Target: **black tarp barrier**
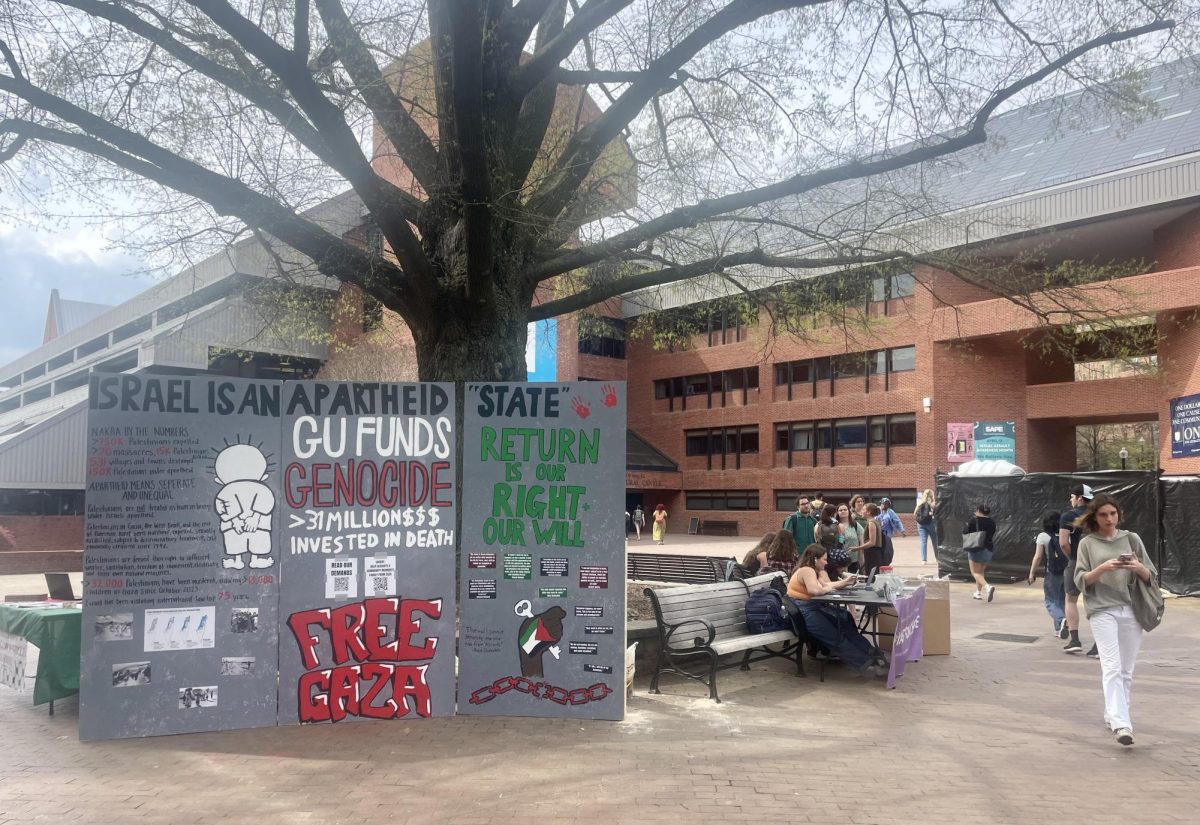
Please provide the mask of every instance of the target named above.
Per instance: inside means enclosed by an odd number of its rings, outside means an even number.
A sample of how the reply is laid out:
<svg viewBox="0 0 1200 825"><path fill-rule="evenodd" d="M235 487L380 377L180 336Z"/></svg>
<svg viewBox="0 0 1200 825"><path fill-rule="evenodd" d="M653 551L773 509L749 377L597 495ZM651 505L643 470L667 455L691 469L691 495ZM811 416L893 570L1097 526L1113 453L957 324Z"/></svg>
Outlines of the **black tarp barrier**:
<svg viewBox="0 0 1200 825"><path fill-rule="evenodd" d="M936 480L938 506L937 521L939 544L937 554L939 575L965 580L970 580L967 556L962 547L962 530L980 503L989 506L997 528L994 543L995 555L988 568L988 579L994 582L1023 580L1027 577L1041 523L1047 512L1063 512L1069 508L1069 490L1077 484L1087 484L1096 492L1108 493L1116 498L1123 511L1122 528L1138 533L1160 570L1164 568L1159 540L1159 481L1156 472L1132 471L1106 471L1086 473L1030 473L1012 476L961 476L939 473ZM1193 506L1200 504L1200 484L1181 489ZM1190 566L1178 562L1175 567L1187 570L1200 588L1200 565L1193 561ZM1163 586L1176 593L1164 574ZM1184 524L1181 513L1176 519L1182 531Z"/></svg>
<svg viewBox="0 0 1200 825"><path fill-rule="evenodd" d="M1162 504L1161 557L1160 569L1162 586L1173 594L1190 596L1200 595L1200 536L1192 537L1191 522L1200 511L1200 477L1164 477L1160 482Z"/></svg>

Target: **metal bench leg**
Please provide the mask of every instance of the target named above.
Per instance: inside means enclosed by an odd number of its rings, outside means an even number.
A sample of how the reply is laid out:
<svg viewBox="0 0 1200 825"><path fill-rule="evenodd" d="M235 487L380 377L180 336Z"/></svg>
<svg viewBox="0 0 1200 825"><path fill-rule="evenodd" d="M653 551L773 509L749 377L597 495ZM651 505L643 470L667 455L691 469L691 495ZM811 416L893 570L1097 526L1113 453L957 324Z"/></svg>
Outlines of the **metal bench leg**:
<svg viewBox="0 0 1200 825"><path fill-rule="evenodd" d="M748 648L744 653L743 660L740 669L743 671L748 671L751 669L749 663L752 650Z"/></svg>
<svg viewBox="0 0 1200 825"><path fill-rule="evenodd" d="M662 652L660 650L654 673L649 688L649 694L659 694L660 692L658 687L659 679L664 663L664 658Z"/></svg>
<svg viewBox="0 0 1200 825"><path fill-rule="evenodd" d="M796 641L795 647L796 675L800 677L807 677L803 661L803 654L804 646L802 642Z"/></svg>
<svg viewBox="0 0 1200 825"><path fill-rule="evenodd" d="M709 684L710 690L710 698L717 703L722 703L718 695L716 685L718 657L715 653L710 652Z"/></svg>

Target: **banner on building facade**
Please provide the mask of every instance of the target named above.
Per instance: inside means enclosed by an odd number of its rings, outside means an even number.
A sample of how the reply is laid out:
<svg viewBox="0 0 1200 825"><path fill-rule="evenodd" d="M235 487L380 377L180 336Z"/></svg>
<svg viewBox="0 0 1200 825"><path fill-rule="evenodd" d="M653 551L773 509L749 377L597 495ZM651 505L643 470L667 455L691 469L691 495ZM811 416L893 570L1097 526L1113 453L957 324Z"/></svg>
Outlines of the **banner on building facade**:
<svg viewBox="0 0 1200 825"><path fill-rule="evenodd" d="M975 459L975 423L947 423L947 437L948 445L947 458L950 463L965 463Z"/></svg>
<svg viewBox="0 0 1200 825"><path fill-rule="evenodd" d="M1016 464L1015 422L991 421L981 421L974 424L974 459L982 461L1005 461Z"/></svg>
<svg viewBox="0 0 1200 825"><path fill-rule="evenodd" d="M281 545L286 563L280 598L281 627L279 724L337 722L347 719L419 718L454 714L455 596L455 405L453 384L301 382L285 384L282 458Z"/></svg>
<svg viewBox="0 0 1200 825"><path fill-rule="evenodd" d="M132 737L274 725L276 713L277 615L280 563L278 495L282 382L225 378L92 374L89 399L81 674L80 737L85 740Z"/></svg>
<svg viewBox="0 0 1200 825"><path fill-rule="evenodd" d="M465 398L463 528L460 575L459 713L620 720L624 713L625 613L624 503L626 403L624 382L576 382L561 384L468 384Z"/></svg>
<svg viewBox="0 0 1200 825"><path fill-rule="evenodd" d="M1200 394L1171 399L1170 404L1171 432L1171 458L1182 458L1200 455Z"/></svg>

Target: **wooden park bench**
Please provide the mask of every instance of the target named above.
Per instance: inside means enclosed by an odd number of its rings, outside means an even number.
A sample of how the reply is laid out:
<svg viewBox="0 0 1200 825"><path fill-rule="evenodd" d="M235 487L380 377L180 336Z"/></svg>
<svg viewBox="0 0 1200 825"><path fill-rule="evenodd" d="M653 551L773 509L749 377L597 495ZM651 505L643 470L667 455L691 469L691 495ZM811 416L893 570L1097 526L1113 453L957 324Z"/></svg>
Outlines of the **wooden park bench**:
<svg viewBox="0 0 1200 825"><path fill-rule="evenodd" d="M702 519L699 526L699 531L701 535L723 536L738 536L738 523L735 521L714 520Z"/></svg>
<svg viewBox="0 0 1200 825"><path fill-rule="evenodd" d="M653 606L659 640L658 656L649 691L657 695L660 676L665 673L674 673L708 685L711 699L720 702L716 684L717 670L739 664L742 670L749 670L749 663L775 657L795 658L797 676L806 676L802 656L803 642L791 629L753 635L746 626L745 605L751 591L768 584L777 573L770 573L744 580L645 591ZM742 661L719 665L721 655L743 652ZM687 664L698 663L704 668L697 673L687 669Z"/></svg>
<svg viewBox="0 0 1200 825"><path fill-rule="evenodd" d="M627 576L628 580L666 582L688 584L700 584L722 582L726 580L735 560L731 557L673 555L669 554L629 551L627 555Z"/></svg>

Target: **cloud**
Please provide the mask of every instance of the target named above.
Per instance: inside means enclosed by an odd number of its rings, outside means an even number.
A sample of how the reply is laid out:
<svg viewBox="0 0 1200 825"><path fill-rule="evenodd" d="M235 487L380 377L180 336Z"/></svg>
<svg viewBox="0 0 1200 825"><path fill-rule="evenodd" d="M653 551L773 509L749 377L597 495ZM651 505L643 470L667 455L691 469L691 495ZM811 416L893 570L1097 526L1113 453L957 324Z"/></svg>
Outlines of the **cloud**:
<svg viewBox="0 0 1200 825"><path fill-rule="evenodd" d="M92 228L70 228L58 233L40 232L25 226L0 225L0 362L6 364L41 345L50 291L56 287L64 299L116 305L151 286L151 278L127 274L139 269L139 263L125 254L106 248L106 240Z"/></svg>

